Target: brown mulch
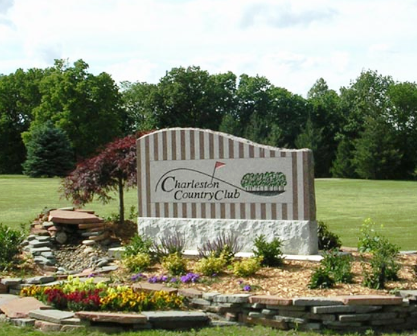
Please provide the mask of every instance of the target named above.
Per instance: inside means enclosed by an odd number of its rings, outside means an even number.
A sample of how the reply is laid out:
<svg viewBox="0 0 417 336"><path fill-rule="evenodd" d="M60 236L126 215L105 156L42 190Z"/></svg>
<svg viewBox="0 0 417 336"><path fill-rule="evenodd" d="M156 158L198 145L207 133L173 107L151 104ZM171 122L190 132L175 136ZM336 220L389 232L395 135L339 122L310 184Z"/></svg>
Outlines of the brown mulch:
<svg viewBox="0 0 417 336"><path fill-rule="evenodd" d="M362 273L361 258L357 252L352 252L353 260L352 269L354 276L353 283L349 284L337 284L333 289L308 289L311 275L319 265L319 262L285 260L281 267L273 268L263 268L257 272L255 276L245 278L233 276L232 271L226 271L222 274L214 278L206 277L202 277L202 281L197 283L185 284L181 284L181 288L191 288L206 292L217 292L227 294L249 293L242 290L243 285L251 285L251 294L266 295L275 295L286 298L290 298L308 296L319 296L326 297L344 295L365 295L363 294L384 295L393 294L395 291L409 289L417 290L417 276L416 271L417 259L417 255L401 255L398 259L402 266L399 272L399 281L390 281L386 283L386 288L382 290L369 289L361 284L363 279ZM157 265L143 274L149 277L156 275L160 276L165 274L162 268ZM193 271L194 260L188 260L188 270Z"/></svg>

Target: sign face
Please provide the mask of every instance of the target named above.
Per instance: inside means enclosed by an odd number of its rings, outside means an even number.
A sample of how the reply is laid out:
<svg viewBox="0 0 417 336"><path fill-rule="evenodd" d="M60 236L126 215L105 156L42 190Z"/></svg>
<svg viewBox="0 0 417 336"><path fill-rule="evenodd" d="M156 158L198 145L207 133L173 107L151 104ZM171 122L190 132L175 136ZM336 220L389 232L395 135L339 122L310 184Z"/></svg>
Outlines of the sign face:
<svg viewBox="0 0 417 336"><path fill-rule="evenodd" d="M151 195L151 202L159 202L204 203L208 202L219 203L240 203L244 202L283 203L292 202L292 190L287 186L291 184L292 161L288 158L282 158L278 165L276 159L264 158L261 163L256 159L232 159L210 160L187 160L171 162L165 161L154 161L150 163L151 187L154 191Z"/></svg>
<svg viewBox="0 0 417 336"><path fill-rule="evenodd" d="M151 218L190 218L235 219L291 220L315 220L314 179L312 167L312 152L308 150L287 150L257 144L223 133L199 129L174 128L157 131L146 135L137 141L138 169L139 216Z"/></svg>

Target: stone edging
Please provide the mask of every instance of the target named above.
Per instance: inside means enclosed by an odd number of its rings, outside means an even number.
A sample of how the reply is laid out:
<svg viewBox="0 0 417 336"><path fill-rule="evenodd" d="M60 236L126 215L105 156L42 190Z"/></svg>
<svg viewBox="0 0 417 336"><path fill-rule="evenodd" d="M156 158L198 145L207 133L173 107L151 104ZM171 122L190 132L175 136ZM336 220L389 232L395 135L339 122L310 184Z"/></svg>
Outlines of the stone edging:
<svg viewBox="0 0 417 336"><path fill-rule="evenodd" d="M241 324L245 325L259 324L279 329L318 330L327 329L348 331L364 331L368 329L383 330L402 330L417 329L417 291L410 290L400 291L398 296L361 295L353 296L284 298L271 295L205 293L194 289L176 289L159 284L139 283L131 286L138 291L157 291L164 290L177 293L185 297L189 311L166 311L144 312L140 314L91 312L65 312L48 308L33 298L21 298L12 294L0 294L0 310L5 312L0 320L7 320L15 325L22 326L32 325L44 331L64 331L87 327L95 330L112 331L134 330L160 328L165 329L196 328L196 327ZM23 284L16 279L2 279L0 285L0 293L11 292L17 294ZM19 311L12 307L19 307Z"/></svg>

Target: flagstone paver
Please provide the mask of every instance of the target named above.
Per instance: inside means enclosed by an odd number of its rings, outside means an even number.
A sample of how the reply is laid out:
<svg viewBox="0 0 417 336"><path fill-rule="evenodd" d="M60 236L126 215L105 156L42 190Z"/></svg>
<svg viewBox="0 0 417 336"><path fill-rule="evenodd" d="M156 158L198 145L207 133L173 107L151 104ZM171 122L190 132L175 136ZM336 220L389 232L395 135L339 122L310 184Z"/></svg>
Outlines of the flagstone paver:
<svg viewBox="0 0 417 336"><path fill-rule="evenodd" d="M50 309L46 310L37 309L29 312L29 317L39 320L45 321L53 323L60 323L64 320L66 319L73 318L75 314L72 312L58 310L54 309Z"/></svg>
<svg viewBox="0 0 417 336"><path fill-rule="evenodd" d="M23 298L19 298L12 300L7 301L0 305L0 310L4 312L9 318L24 318L28 317L30 312L34 310L49 309L50 307L44 304L38 300L32 297L25 297Z"/></svg>
<svg viewBox="0 0 417 336"><path fill-rule="evenodd" d="M76 317L82 320L88 320L96 322L109 322L123 324L147 324L147 317L141 314L127 313L91 312L84 311L75 313Z"/></svg>

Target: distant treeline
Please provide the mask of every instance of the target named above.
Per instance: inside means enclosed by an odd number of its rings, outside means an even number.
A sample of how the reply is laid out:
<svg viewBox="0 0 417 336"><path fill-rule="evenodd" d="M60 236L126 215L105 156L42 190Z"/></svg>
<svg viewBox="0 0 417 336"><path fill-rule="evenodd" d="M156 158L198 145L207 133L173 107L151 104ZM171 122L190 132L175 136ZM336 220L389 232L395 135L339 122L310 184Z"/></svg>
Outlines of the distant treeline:
<svg viewBox="0 0 417 336"><path fill-rule="evenodd" d="M88 72L88 65L81 59L72 65L63 60L56 60L53 67L42 69L17 70L12 74L0 76L0 174L21 173L27 154L27 147L36 131L47 124L64 132L69 141L75 162L94 154L105 144L117 138L140 131L170 127L195 127L216 130L247 138L258 143L287 148L311 148L314 153L316 177L354 177L374 179L417 179L417 83L398 82L389 76L384 76L372 70L364 71L346 87L341 87L339 92L329 89L324 79L318 79L308 93L306 98L271 84L267 77L242 75L238 77L232 73L211 74L197 66L174 68L166 73L157 84L123 82L118 86L108 73L94 75Z"/></svg>

